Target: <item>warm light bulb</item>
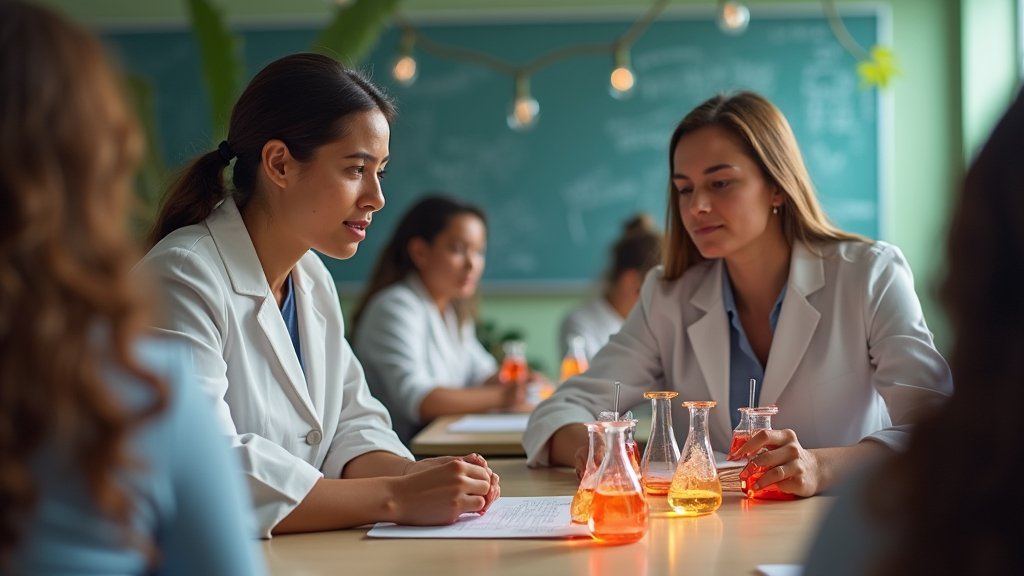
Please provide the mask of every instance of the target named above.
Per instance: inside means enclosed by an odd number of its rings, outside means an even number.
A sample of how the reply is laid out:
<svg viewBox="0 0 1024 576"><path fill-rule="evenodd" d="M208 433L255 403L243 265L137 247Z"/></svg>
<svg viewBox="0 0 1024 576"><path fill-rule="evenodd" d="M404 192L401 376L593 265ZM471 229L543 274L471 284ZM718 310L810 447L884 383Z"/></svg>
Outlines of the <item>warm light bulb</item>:
<svg viewBox="0 0 1024 576"><path fill-rule="evenodd" d="M620 66L613 70L610 77L611 91L613 96L620 98L630 95L635 85L635 77L631 69L626 66Z"/></svg>
<svg viewBox="0 0 1024 576"><path fill-rule="evenodd" d="M743 33L749 24L750 16L748 8L740 2L728 1L721 3L721 9L718 15L717 22L720 29L727 34L736 35Z"/></svg>
<svg viewBox="0 0 1024 576"><path fill-rule="evenodd" d="M409 86L415 81L417 74L417 62L410 54L405 54L396 59L392 72L394 78L401 86Z"/></svg>
<svg viewBox="0 0 1024 576"><path fill-rule="evenodd" d="M514 101L507 119L509 127L515 130L525 130L530 128L535 124L540 111L539 102L528 95L517 97Z"/></svg>

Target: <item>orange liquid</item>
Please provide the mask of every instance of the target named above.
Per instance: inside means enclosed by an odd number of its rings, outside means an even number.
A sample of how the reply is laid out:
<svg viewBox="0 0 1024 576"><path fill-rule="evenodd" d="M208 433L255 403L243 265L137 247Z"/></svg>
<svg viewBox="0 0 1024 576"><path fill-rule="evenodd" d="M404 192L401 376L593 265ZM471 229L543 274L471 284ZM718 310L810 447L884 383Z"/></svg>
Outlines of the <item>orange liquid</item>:
<svg viewBox="0 0 1024 576"><path fill-rule="evenodd" d="M666 495L668 492L671 485L671 479L653 478L648 477L643 479L642 483L646 494L649 495Z"/></svg>
<svg viewBox="0 0 1024 576"><path fill-rule="evenodd" d="M581 488L577 492L574 497L571 504L571 520L575 523L586 524L590 518L594 493L594 489L585 489Z"/></svg>
<svg viewBox="0 0 1024 576"><path fill-rule="evenodd" d="M567 379L586 371L588 367L588 363L585 359L568 356L563 359L561 364L560 381L564 382Z"/></svg>
<svg viewBox="0 0 1024 576"><path fill-rule="evenodd" d="M499 379L504 383L522 383L526 382L528 376L526 363L524 359L506 358L502 363L499 374Z"/></svg>
<svg viewBox="0 0 1024 576"><path fill-rule="evenodd" d="M745 432L738 432L733 435L732 442L729 453L733 453L741 446L746 443L749 439L749 435Z"/></svg>
<svg viewBox="0 0 1024 576"><path fill-rule="evenodd" d="M637 492L619 492L609 493L597 491L593 496L592 513L588 524L594 538L607 543L623 544L635 542L645 537L648 527L648 507L645 497Z"/></svg>
<svg viewBox="0 0 1024 576"><path fill-rule="evenodd" d="M639 480L641 476L640 469L640 461L641 459L638 446L634 441L626 444L627 455L632 466Z"/></svg>

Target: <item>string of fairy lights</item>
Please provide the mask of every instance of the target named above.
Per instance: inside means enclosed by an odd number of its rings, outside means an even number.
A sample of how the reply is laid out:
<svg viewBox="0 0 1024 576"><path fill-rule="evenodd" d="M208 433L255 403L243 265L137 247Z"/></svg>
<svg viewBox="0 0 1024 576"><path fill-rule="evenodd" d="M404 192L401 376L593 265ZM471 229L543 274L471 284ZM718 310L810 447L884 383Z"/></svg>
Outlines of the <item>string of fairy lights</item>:
<svg viewBox="0 0 1024 576"><path fill-rule="evenodd" d="M579 56L607 54L610 58L609 91L613 98L621 99L630 97L638 81L630 63L630 51L633 45L666 8L671 0L654 0L650 6L618 37L607 42L571 45L551 51L525 63L515 64L480 51L436 42L421 32L410 22L400 19L395 22L401 33L398 51L391 71L394 79L400 86L410 86L417 80L418 68L415 51L419 50L437 57L474 63L511 77L513 82L513 97L507 115L508 127L518 131L527 130L537 123L540 112L540 103L531 95L530 78L537 71L558 61ZM745 32L750 22L750 11L743 3L731 0L716 0L716 23L722 32L731 35L739 35ZM841 44L860 62L870 64L871 56L846 31L835 5L835 0L822 0L826 15L833 32Z"/></svg>

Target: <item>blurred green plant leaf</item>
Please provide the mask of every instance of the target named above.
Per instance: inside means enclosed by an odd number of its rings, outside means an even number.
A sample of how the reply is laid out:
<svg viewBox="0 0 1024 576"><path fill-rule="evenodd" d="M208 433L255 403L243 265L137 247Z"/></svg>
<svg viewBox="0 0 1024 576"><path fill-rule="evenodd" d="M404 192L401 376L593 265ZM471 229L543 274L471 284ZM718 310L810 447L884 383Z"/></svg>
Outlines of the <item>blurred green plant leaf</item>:
<svg viewBox="0 0 1024 576"><path fill-rule="evenodd" d="M400 0L356 0L349 5L338 7L331 22L325 27L313 42L311 47L313 51L333 57L348 65L357 65L372 49L397 8Z"/></svg>
<svg viewBox="0 0 1024 576"><path fill-rule="evenodd" d="M136 205L132 221L132 228L136 238L142 238L150 228L167 181L168 170L163 158L163 152L159 137L159 125L156 110L156 94L151 81L137 74L126 74L125 79L125 86L133 102L143 133L145 147L138 171L136 193Z"/></svg>
<svg viewBox="0 0 1024 576"><path fill-rule="evenodd" d="M210 103L213 143L218 142L226 137L231 108L242 82L244 67L241 50L242 46L242 38L229 30L222 12L207 0L186 0L194 34L198 42L203 76Z"/></svg>

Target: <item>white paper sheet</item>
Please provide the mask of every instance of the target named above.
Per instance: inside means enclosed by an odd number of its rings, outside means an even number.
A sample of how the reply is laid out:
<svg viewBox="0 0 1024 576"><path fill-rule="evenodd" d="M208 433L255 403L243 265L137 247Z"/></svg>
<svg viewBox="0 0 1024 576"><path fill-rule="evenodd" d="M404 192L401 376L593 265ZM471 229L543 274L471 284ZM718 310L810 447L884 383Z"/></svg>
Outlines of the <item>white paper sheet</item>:
<svg viewBox="0 0 1024 576"><path fill-rule="evenodd" d="M785 564L765 564L757 566L756 573L760 576L801 576L803 569L802 565Z"/></svg>
<svg viewBox="0 0 1024 576"><path fill-rule="evenodd" d="M481 415L466 415L452 423L448 426L447 431L454 433L489 433L512 432L522 432L526 430L529 414L483 414Z"/></svg>
<svg viewBox="0 0 1024 576"><path fill-rule="evenodd" d="M573 496L535 497L502 497L494 502L485 515L465 514L453 525L426 527L396 525L392 523L378 523L368 532L367 536L386 538L453 538L476 539L527 538L556 538L591 537L587 526L571 523L570 507Z"/></svg>

